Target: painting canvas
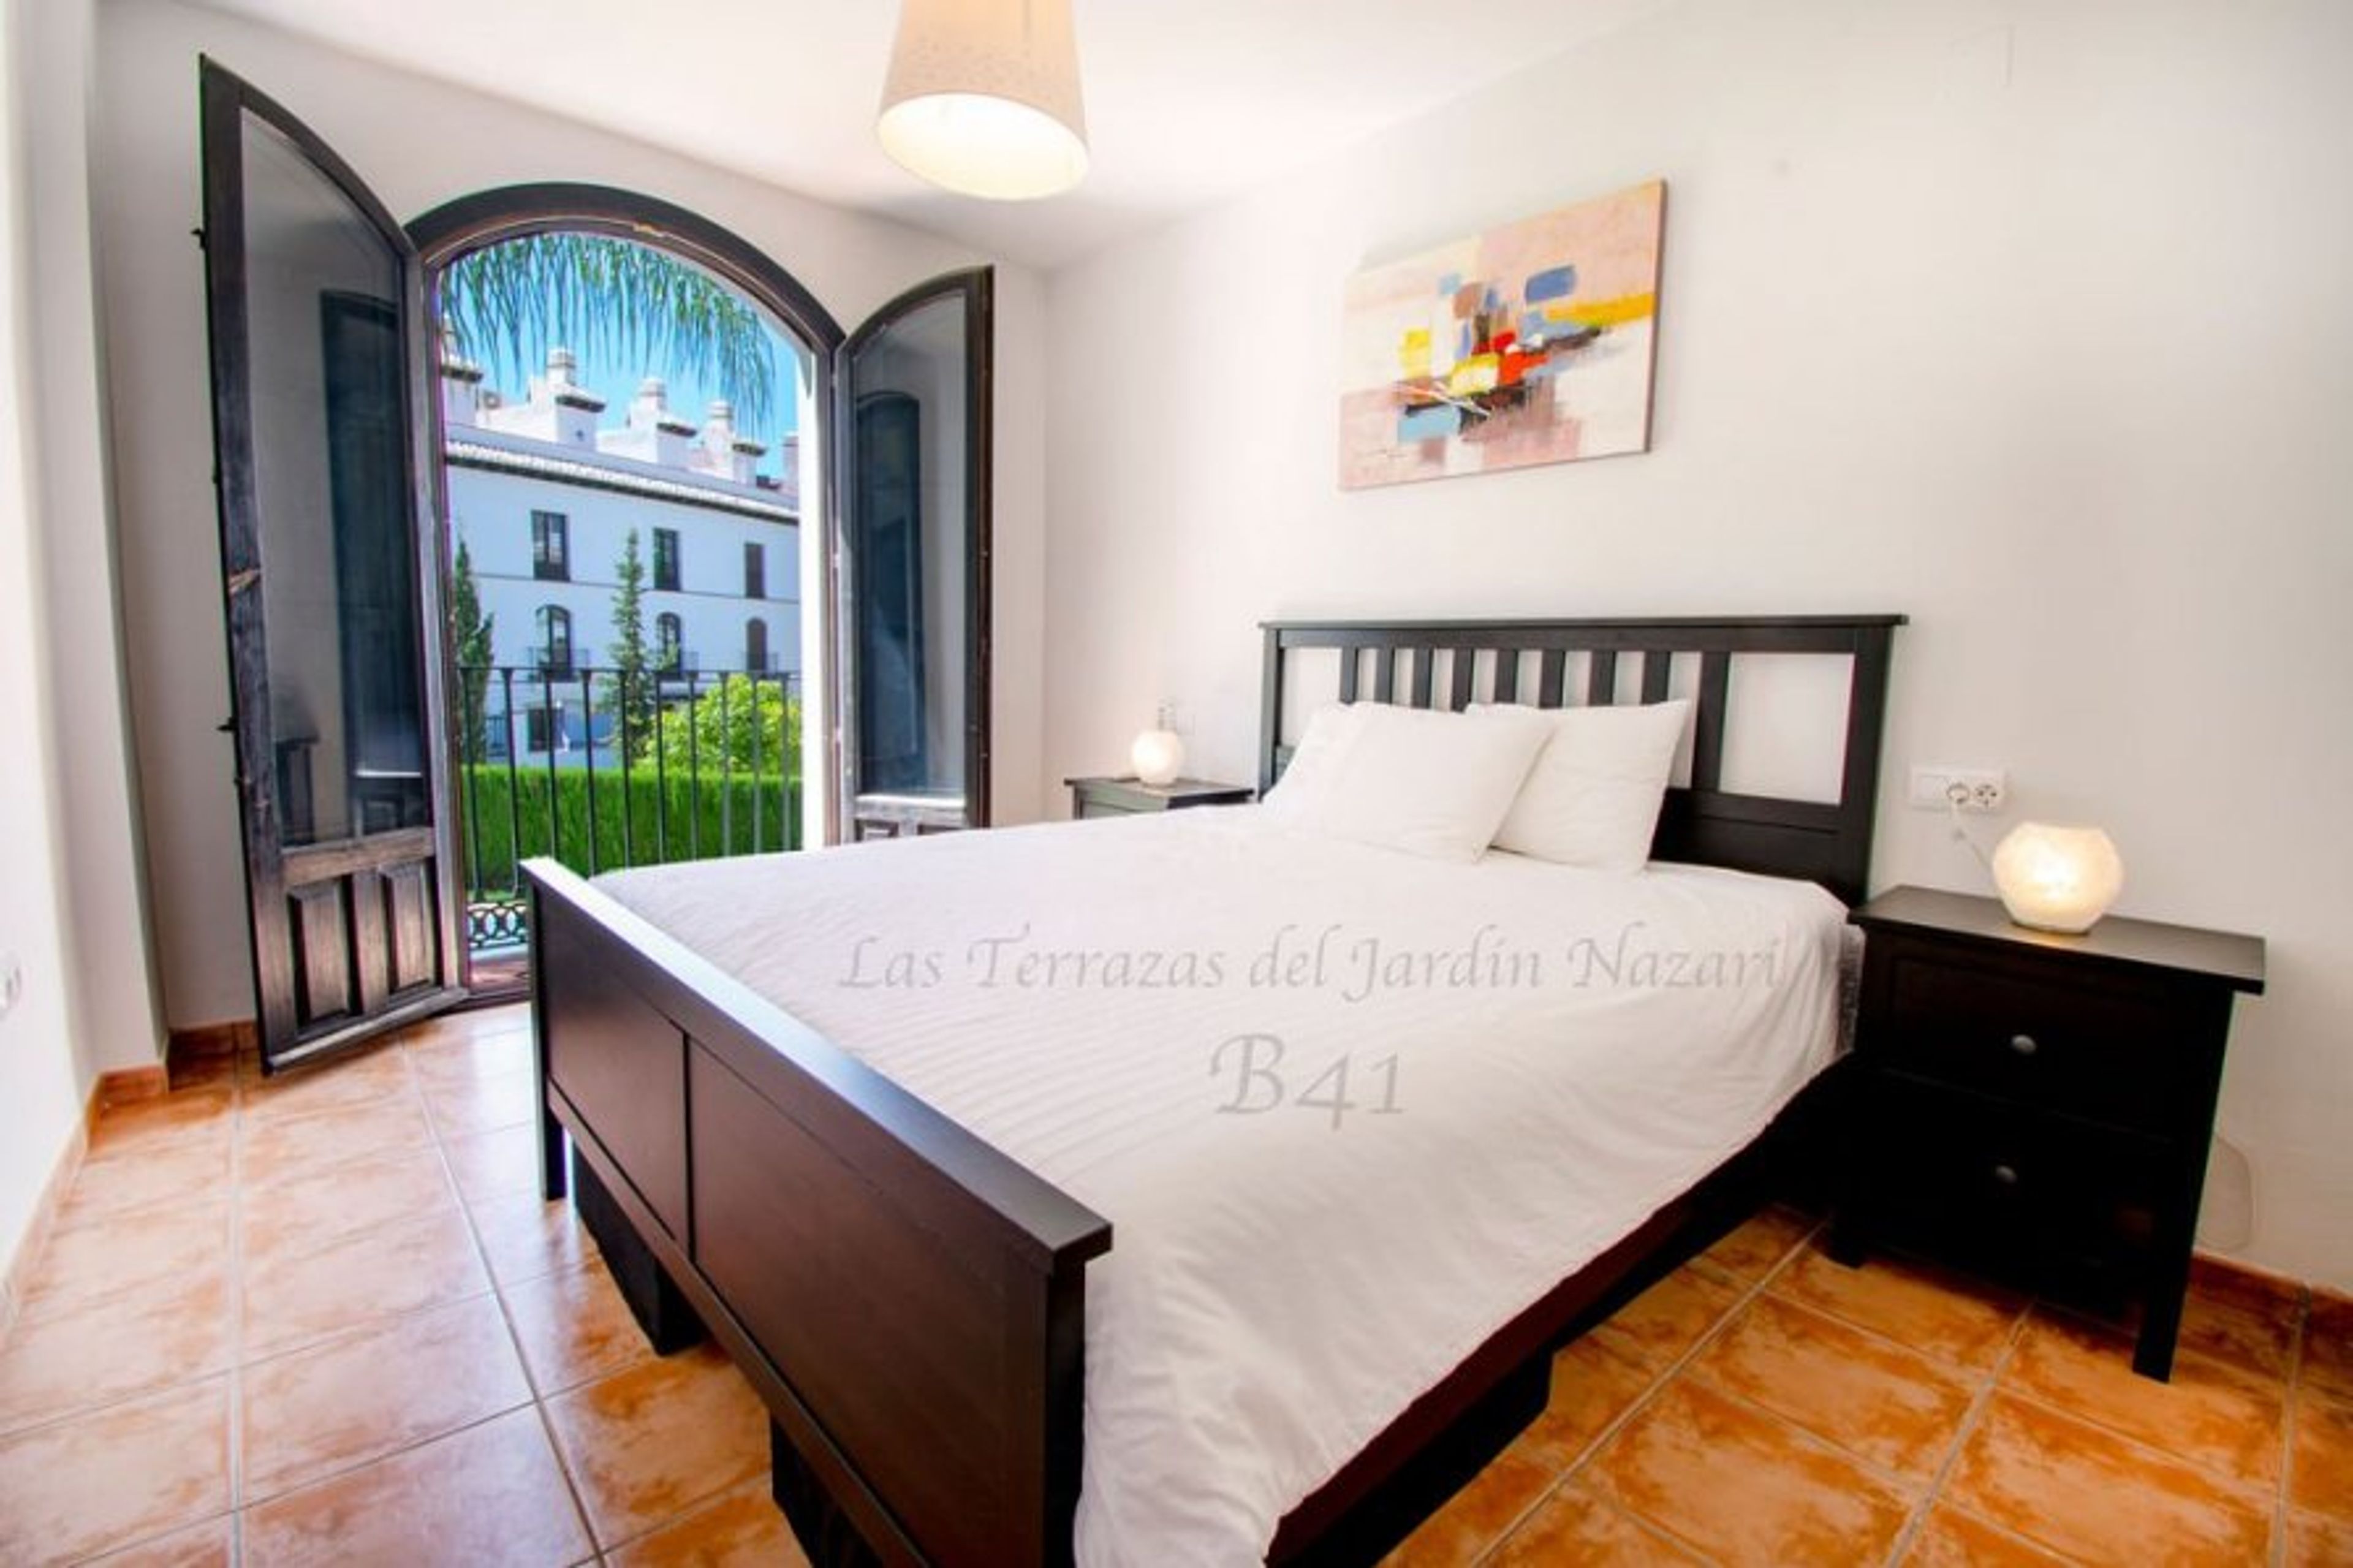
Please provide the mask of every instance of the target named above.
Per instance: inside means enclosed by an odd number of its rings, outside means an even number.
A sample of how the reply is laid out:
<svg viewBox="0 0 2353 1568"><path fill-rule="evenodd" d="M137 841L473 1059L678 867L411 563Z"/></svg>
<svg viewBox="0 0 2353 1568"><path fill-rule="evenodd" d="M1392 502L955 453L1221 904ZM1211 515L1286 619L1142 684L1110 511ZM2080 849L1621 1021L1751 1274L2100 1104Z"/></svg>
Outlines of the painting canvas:
<svg viewBox="0 0 2353 1568"><path fill-rule="evenodd" d="M1642 451L1648 448L1664 184L1654 182L1514 223L1355 276L1347 289L1340 475L1343 487L1358 488Z"/></svg>

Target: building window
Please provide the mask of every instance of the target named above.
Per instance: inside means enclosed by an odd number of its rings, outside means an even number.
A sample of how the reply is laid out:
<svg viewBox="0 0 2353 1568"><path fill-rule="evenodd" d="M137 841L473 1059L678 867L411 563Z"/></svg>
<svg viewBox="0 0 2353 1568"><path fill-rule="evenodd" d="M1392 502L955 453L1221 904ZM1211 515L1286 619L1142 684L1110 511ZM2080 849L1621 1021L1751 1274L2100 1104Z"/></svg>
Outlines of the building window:
<svg viewBox="0 0 2353 1568"><path fill-rule="evenodd" d="M563 710L560 705L533 705L524 710L526 725L525 750L530 752L545 753L565 749L565 736L562 720Z"/></svg>
<svg viewBox="0 0 2353 1568"><path fill-rule="evenodd" d="M539 580L569 581L568 520L565 514L533 510L532 521L533 574Z"/></svg>
<svg viewBox="0 0 2353 1568"><path fill-rule="evenodd" d="M682 667L682 624L679 615L666 612L656 616L656 668L663 671L677 671Z"/></svg>
<svg viewBox="0 0 2353 1568"><path fill-rule="evenodd" d="M745 631L745 668L751 673L765 673L769 669L768 628L765 618L754 617L747 622Z"/></svg>
<svg viewBox="0 0 2353 1568"><path fill-rule="evenodd" d="M678 591L681 586L681 560L680 535L677 530L656 528L653 531L653 587L661 591Z"/></svg>
<svg viewBox="0 0 2353 1568"><path fill-rule="evenodd" d="M559 606L543 605L537 610L535 617L536 647L534 651L540 668L550 679L568 679L573 673L572 620L568 611Z"/></svg>
<svg viewBox="0 0 2353 1568"><path fill-rule="evenodd" d="M765 549L762 543L755 542L745 542L744 549L744 596L748 599L757 600L765 598Z"/></svg>

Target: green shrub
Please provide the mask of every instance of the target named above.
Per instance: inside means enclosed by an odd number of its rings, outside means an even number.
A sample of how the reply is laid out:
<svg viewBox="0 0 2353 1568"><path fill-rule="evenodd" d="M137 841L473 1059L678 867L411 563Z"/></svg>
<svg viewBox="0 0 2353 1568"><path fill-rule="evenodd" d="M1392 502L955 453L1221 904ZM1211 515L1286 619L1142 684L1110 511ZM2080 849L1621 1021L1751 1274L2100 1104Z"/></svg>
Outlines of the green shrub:
<svg viewBox="0 0 2353 1568"><path fill-rule="evenodd" d="M801 784L797 770L788 776L766 770L755 779L744 769L660 770L650 761L631 765L625 779L620 767L599 764L594 775L594 852L591 856L591 778L587 768L517 765L512 776L505 763L474 763L460 769L460 805L465 826L461 854L469 888L479 892L502 891L513 883L519 859L549 855L574 869L586 874L625 867L800 847ZM554 832L549 807L551 784L554 794Z"/></svg>

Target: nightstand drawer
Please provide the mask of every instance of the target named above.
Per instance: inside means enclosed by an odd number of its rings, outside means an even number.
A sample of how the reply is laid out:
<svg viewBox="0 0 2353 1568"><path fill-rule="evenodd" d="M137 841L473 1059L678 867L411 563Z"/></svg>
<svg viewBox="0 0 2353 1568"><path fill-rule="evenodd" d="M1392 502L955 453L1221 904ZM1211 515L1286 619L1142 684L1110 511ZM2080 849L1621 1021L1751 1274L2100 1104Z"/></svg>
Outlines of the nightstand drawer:
<svg viewBox="0 0 2353 1568"><path fill-rule="evenodd" d="M2161 991L2094 991L2021 972L1906 952L1898 952L1888 973L1884 1025L1873 1042L1883 1066L2064 1113L2156 1131L2170 1131L2181 1103L2179 1085L2189 1062L2178 1039L2179 1023L2161 1004Z"/></svg>
<svg viewBox="0 0 2353 1568"><path fill-rule="evenodd" d="M1899 1074L1875 1075L1864 1095L1876 1189L1871 1206L1889 1234L1912 1236L1957 1258L2082 1297L2103 1297L2116 1289L2150 1241L2151 1221L2171 1155L2164 1141L2068 1118L2042 1114L2018 1105Z"/></svg>

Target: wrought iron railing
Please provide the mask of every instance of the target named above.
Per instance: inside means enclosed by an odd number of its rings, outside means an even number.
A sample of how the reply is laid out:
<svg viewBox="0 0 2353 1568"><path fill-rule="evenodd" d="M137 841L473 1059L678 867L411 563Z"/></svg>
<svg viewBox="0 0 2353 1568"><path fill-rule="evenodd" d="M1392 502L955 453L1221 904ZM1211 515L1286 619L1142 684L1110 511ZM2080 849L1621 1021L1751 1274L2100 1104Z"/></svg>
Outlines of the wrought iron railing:
<svg viewBox="0 0 2353 1568"><path fill-rule="evenodd" d="M642 668L573 665L561 670L535 661L459 668L460 799L469 949L476 957L520 952L525 939L520 864L531 856L548 855L585 875L632 866L796 849L801 847L800 685L797 672L758 669Z"/></svg>

